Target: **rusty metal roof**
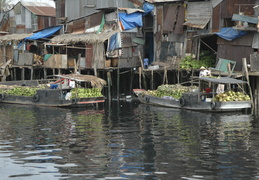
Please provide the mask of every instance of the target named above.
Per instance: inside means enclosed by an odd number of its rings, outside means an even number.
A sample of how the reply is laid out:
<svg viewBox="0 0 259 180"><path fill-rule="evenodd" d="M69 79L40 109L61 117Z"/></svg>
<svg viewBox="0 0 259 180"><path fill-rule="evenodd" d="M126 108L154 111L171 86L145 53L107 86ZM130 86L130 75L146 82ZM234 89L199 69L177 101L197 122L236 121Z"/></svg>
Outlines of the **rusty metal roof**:
<svg viewBox="0 0 259 180"><path fill-rule="evenodd" d="M190 27L202 29L207 25L210 20L210 18L205 18L207 19L196 19L188 20L188 21L183 24L186 25Z"/></svg>
<svg viewBox="0 0 259 180"><path fill-rule="evenodd" d="M47 3L31 2L26 2L22 1L21 4L31 12L36 15L41 16L46 16L55 17L56 15L56 9L52 6Z"/></svg>
<svg viewBox="0 0 259 180"><path fill-rule="evenodd" d="M188 3L187 12L188 12L187 17L187 22L186 22L182 25L186 25L190 27L203 29L208 23L211 19L212 15L212 5L210 1L206 1L208 2L201 2L203 3L197 2L190 2Z"/></svg>

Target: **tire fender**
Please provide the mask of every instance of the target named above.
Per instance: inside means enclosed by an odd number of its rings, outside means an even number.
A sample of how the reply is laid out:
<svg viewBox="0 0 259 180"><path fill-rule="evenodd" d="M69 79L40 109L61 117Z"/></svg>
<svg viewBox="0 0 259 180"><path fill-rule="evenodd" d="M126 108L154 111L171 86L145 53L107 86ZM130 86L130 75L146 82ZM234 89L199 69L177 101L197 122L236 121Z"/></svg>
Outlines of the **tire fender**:
<svg viewBox="0 0 259 180"><path fill-rule="evenodd" d="M213 100L211 103L211 109L215 109L216 105L216 104Z"/></svg>
<svg viewBox="0 0 259 180"><path fill-rule="evenodd" d="M38 94L35 94L33 97L35 102L38 102L40 98Z"/></svg>
<svg viewBox="0 0 259 180"><path fill-rule="evenodd" d="M182 108L185 104L185 102L184 98L180 98L179 101L180 108L181 106Z"/></svg>
<svg viewBox="0 0 259 180"><path fill-rule="evenodd" d="M145 102L148 103L149 103L150 97L145 96L147 97L145 97Z"/></svg>
<svg viewBox="0 0 259 180"><path fill-rule="evenodd" d="M2 92L0 95L0 100L4 100L5 96Z"/></svg>

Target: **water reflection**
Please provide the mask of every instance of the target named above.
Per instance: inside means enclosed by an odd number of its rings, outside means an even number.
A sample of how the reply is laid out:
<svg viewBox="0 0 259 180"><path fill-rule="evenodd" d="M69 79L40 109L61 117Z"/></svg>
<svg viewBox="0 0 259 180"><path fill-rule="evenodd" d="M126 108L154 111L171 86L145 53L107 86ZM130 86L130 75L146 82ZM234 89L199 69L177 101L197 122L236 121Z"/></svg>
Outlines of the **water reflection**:
<svg viewBox="0 0 259 180"><path fill-rule="evenodd" d="M217 114L181 110L144 105L134 101L130 102L122 101L118 103L114 102L109 106L97 109L92 108L86 109L68 109L28 106L0 105L0 173L3 179L71 179L75 178L82 179L203 179L252 179L257 177L258 152L257 151L259 143L257 122L251 115L231 113Z"/></svg>

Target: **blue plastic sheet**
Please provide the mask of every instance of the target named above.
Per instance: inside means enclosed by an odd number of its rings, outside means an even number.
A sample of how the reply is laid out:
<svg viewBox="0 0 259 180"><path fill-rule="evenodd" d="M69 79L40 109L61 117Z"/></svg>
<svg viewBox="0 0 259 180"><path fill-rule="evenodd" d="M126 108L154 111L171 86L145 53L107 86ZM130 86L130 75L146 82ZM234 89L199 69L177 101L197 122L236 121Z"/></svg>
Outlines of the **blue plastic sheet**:
<svg viewBox="0 0 259 180"><path fill-rule="evenodd" d="M145 15L152 11L153 11L154 7L154 6L148 3L144 3L143 6L143 11L144 9L145 13L142 14Z"/></svg>
<svg viewBox="0 0 259 180"><path fill-rule="evenodd" d="M124 13L119 13L119 18L122 24L124 30L128 30L133 29L137 27L141 27L143 26L142 17L142 13L134 13L130 14Z"/></svg>
<svg viewBox="0 0 259 180"><path fill-rule="evenodd" d="M226 40L231 41L247 34L247 32L238 30L237 29L226 27L228 28L222 28L219 33L218 31L216 34L222 38Z"/></svg>
<svg viewBox="0 0 259 180"><path fill-rule="evenodd" d="M120 40L117 32L116 34L112 35L109 40L109 46L108 51L110 51L120 48L119 42Z"/></svg>
<svg viewBox="0 0 259 180"><path fill-rule="evenodd" d="M34 40L43 38L47 38L51 36L57 32L57 31L61 29L62 26L54 26L56 27L52 27L44 29L36 33L32 33L34 34L30 36L25 38L24 41L29 40Z"/></svg>

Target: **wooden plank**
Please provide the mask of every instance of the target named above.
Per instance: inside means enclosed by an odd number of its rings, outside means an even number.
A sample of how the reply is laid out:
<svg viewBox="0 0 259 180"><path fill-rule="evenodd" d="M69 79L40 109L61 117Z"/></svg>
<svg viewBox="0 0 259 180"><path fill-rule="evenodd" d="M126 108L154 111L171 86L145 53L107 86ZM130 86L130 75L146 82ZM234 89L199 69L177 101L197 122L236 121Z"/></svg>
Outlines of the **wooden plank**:
<svg viewBox="0 0 259 180"><path fill-rule="evenodd" d="M18 65L22 66L26 65L24 66L28 65L32 65L33 63L33 54L31 53L20 53L19 56Z"/></svg>
<svg viewBox="0 0 259 180"><path fill-rule="evenodd" d="M67 62L67 55L65 54L55 54L51 56L48 60L44 62L44 67L49 68L59 68L57 69L61 68L66 69L68 67Z"/></svg>
<svg viewBox="0 0 259 180"><path fill-rule="evenodd" d="M250 84L249 75L248 71L246 58L242 58L243 68L244 74L245 74L248 85L249 91L250 96L252 104L252 109L251 107L252 111L252 115L253 114L254 108L254 101L252 91Z"/></svg>
<svg viewBox="0 0 259 180"><path fill-rule="evenodd" d="M233 14L232 19L232 21L239 21L246 22L254 24L257 24L258 22L258 18L256 17L244 16L246 15Z"/></svg>

